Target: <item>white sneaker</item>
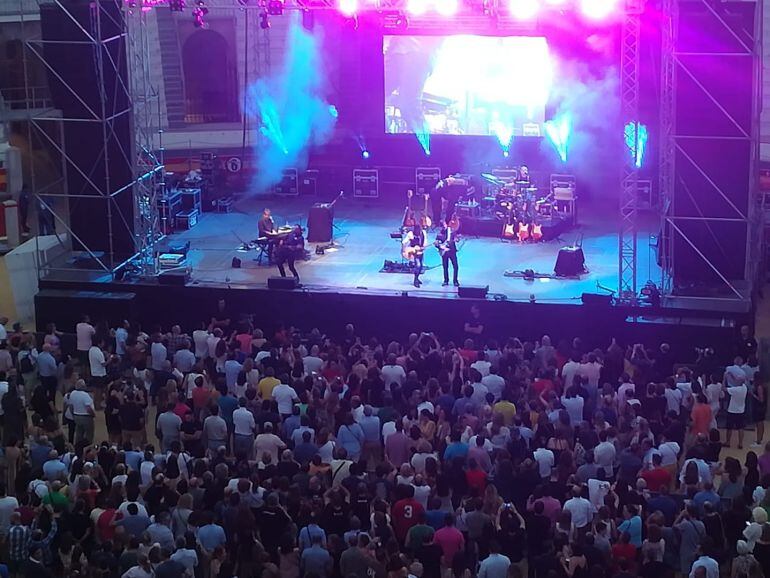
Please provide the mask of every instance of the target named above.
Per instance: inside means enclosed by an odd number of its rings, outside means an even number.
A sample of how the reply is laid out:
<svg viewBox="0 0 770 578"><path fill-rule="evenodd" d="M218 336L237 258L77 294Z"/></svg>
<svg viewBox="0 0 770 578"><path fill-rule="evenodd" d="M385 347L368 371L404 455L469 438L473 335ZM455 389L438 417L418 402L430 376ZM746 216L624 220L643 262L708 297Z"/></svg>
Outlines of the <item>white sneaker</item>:
<svg viewBox="0 0 770 578"><path fill-rule="evenodd" d="M752 444L749 446L752 448L760 448L764 446L764 444L762 443L756 442Z"/></svg>

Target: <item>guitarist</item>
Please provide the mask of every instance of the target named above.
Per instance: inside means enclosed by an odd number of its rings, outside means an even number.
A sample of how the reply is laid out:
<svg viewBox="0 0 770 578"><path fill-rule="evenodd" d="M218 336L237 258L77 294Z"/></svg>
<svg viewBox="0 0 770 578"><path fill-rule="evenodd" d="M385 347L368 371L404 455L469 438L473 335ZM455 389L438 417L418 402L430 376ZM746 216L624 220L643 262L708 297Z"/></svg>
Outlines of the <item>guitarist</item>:
<svg viewBox="0 0 770 578"><path fill-rule="evenodd" d="M421 284L419 277L422 272L424 257L424 250L427 244L427 237L418 221L414 225L413 229L406 234L402 242L405 253L410 253L410 259L414 266L414 286L419 288Z"/></svg>
<svg viewBox="0 0 770 578"><path fill-rule="evenodd" d="M443 286L448 286L449 282L449 264L451 261L453 272L453 285L459 288L458 273L458 263L457 254L458 250L456 240L457 233L451 228L446 220L442 220L440 229L435 243L442 257L443 277Z"/></svg>

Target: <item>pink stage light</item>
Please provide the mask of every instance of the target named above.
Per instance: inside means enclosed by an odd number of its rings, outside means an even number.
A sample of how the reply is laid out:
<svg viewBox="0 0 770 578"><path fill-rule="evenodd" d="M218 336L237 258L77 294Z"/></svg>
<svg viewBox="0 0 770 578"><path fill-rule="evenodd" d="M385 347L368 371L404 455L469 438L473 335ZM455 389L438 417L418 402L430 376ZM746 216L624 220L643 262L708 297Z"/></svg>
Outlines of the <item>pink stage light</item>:
<svg viewBox="0 0 770 578"><path fill-rule="evenodd" d="M567 4L568 0L545 0L545 3L550 6L554 6L559 7L563 6Z"/></svg>
<svg viewBox="0 0 770 578"><path fill-rule="evenodd" d="M339 0L338 8L341 13L346 16L352 16L357 12L358 8L358 0Z"/></svg>
<svg viewBox="0 0 770 578"><path fill-rule="evenodd" d="M620 5L619 0L580 0L580 8L582 13L586 18L597 21L605 19L616 13Z"/></svg>
<svg viewBox="0 0 770 578"><path fill-rule="evenodd" d="M407 12L413 15L417 16L422 15L426 13L428 9L428 0L408 0L407 5Z"/></svg>
<svg viewBox="0 0 770 578"><path fill-rule="evenodd" d="M519 20L529 20L534 19L540 9L539 0L510 0L509 7L510 12L513 17Z"/></svg>
<svg viewBox="0 0 770 578"><path fill-rule="evenodd" d="M457 13L459 6L458 0L435 0L435 8L438 13L443 16L448 17L455 15Z"/></svg>

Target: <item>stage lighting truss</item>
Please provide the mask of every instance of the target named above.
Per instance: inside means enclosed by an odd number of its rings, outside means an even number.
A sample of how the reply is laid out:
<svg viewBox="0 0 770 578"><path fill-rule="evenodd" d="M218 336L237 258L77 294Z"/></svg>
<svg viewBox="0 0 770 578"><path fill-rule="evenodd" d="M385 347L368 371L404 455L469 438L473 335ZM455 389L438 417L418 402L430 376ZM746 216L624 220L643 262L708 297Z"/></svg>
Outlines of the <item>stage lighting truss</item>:
<svg viewBox="0 0 770 578"><path fill-rule="evenodd" d="M557 12L571 11L581 16L585 0L457 0L456 9L453 2L450 8L446 0L436 1L427 0L361 0L357 5L357 13L399 11L412 15L454 19L455 15L478 15L527 20L538 17L547 18ZM340 4L339 0L289 0L286 6L304 10L339 10ZM625 12L638 10L642 0L613 0L614 10L612 14L605 15L608 22L617 22L619 17ZM417 1L424 6L424 11L415 12L411 7ZM524 14L524 18L516 18L520 14ZM592 11L588 17L594 16Z"/></svg>

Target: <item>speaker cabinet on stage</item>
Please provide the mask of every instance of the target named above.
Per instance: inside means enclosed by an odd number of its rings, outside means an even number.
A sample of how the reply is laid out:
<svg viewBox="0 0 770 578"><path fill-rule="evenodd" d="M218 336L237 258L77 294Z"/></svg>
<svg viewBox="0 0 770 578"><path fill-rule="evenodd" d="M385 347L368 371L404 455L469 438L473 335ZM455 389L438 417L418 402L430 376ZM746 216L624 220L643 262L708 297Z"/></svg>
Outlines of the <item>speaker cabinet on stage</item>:
<svg viewBox="0 0 770 578"><path fill-rule="evenodd" d="M379 198L378 169L354 169L353 174L353 198Z"/></svg>
<svg viewBox="0 0 770 578"><path fill-rule="evenodd" d="M129 89L127 46L127 32L121 2L89 2L73 0L40 3L40 32L42 41L34 50L40 50L45 61L48 81L53 107L62 111L55 119L56 125L44 119L36 121L35 125L51 127L38 130L46 135L61 125L64 142L60 146L67 152L62 157L66 179L63 188L68 194L69 224L73 233L73 249L104 253L101 261L115 266L136 253L135 234L133 171L134 145L131 95Z"/></svg>
<svg viewBox="0 0 770 578"><path fill-rule="evenodd" d="M298 280L294 276L289 277L271 276L268 280L267 284L269 289L277 289L292 290L297 288L299 284Z"/></svg>
<svg viewBox="0 0 770 578"><path fill-rule="evenodd" d="M317 190L319 171L314 169L307 170L301 175L299 185L299 194L303 196L317 196Z"/></svg>
<svg viewBox="0 0 770 578"><path fill-rule="evenodd" d="M570 246L560 249L554 269L555 274L558 276L572 277L577 276L586 272L585 265L585 257L581 246Z"/></svg>
<svg viewBox="0 0 770 578"><path fill-rule="evenodd" d="M332 239L332 233L334 216L333 215L333 207L323 203L317 203L311 207L308 217L308 226L307 241L313 243L329 243Z"/></svg>
<svg viewBox="0 0 770 578"><path fill-rule="evenodd" d="M486 298L489 289L489 285L483 286L462 285L458 289L458 296L462 298L473 298L482 299Z"/></svg>
<svg viewBox="0 0 770 578"><path fill-rule="evenodd" d="M284 169L282 172L282 180L274 187L274 191L276 194L288 196L297 196L299 193L299 182L297 169Z"/></svg>

